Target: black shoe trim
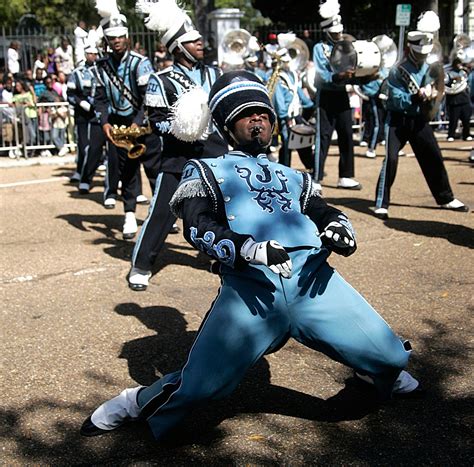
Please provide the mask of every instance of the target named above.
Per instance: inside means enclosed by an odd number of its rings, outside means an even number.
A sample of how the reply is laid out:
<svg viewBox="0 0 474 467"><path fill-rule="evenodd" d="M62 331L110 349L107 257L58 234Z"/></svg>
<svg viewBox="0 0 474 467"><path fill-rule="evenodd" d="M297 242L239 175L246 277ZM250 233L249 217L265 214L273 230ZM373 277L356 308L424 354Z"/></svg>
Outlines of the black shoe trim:
<svg viewBox="0 0 474 467"><path fill-rule="evenodd" d="M135 291L145 291L147 288L147 286L142 284L133 284L129 282L128 284L130 289L134 290Z"/></svg>
<svg viewBox="0 0 474 467"><path fill-rule="evenodd" d="M98 428L96 425L95 426L91 420L91 416L89 416L83 423L80 430L80 434L83 436L90 437L99 436L108 433L114 430L105 430Z"/></svg>

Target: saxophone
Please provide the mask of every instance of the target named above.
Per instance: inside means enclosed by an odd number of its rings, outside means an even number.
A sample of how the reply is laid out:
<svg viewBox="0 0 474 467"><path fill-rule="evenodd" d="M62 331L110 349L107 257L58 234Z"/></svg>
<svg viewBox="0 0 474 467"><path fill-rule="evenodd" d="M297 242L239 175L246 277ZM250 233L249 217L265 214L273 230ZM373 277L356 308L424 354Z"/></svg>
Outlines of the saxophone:
<svg viewBox="0 0 474 467"><path fill-rule="evenodd" d="M111 135L114 145L128 150L128 158L133 159L138 158L144 154L146 150L146 145L136 142L137 138L152 133L151 125L144 127L128 127L123 125L119 127L115 124L111 131Z"/></svg>

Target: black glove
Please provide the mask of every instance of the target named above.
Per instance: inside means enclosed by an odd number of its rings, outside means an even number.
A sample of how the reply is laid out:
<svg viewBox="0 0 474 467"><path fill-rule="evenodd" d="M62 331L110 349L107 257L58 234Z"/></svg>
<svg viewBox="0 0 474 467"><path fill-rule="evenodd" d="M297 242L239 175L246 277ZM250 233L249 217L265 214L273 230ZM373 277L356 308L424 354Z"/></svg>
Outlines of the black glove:
<svg viewBox="0 0 474 467"><path fill-rule="evenodd" d="M348 219L344 215L338 214L338 220L333 221L328 224L320 235L321 240L324 246L336 253L347 257L355 252L357 248L353 229Z"/></svg>
<svg viewBox="0 0 474 467"><path fill-rule="evenodd" d="M241 256L247 261L252 264L258 264L267 266L273 273L280 274L286 278L290 278L292 271L292 263L288 254L282 246L277 241L273 240L261 242L255 242L251 237L242 245L241 252Z"/></svg>

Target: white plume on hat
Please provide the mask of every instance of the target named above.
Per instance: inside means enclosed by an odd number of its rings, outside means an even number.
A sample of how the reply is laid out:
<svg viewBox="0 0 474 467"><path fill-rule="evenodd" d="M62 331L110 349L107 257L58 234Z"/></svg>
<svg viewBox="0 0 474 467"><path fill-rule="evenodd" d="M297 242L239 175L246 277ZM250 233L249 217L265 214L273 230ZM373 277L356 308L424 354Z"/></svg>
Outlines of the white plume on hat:
<svg viewBox="0 0 474 467"><path fill-rule="evenodd" d="M172 107L171 124L171 133L178 139L187 142L193 142L203 138L208 134L208 129L211 119L210 110L208 106L208 94L203 88L196 86L183 92Z"/></svg>
<svg viewBox="0 0 474 467"><path fill-rule="evenodd" d="M164 34L165 33L179 22L184 23L188 18L188 16L184 10L179 6L175 0L160 0L156 1L144 0L139 0L136 5L136 11L149 15L145 22L145 24L148 29Z"/></svg>
<svg viewBox="0 0 474 467"><path fill-rule="evenodd" d="M331 18L339 14L340 10L340 5L338 1L339 0L328 0L325 2L320 4L319 7L319 13L322 18L327 19Z"/></svg>
<svg viewBox="0 0 474 467"><path fill-rule="evenodd" d="M296 34L292 33L281 33L277 35L278 41L278 43L280 48L287 48L291 43L295 41L296 38Z"/></svg>
<svg viewBox="0 0 474 467"><path fill-rule="evenodd" d="M417 24L417 30L421 32L430 33L434 33L440 29L440 23L438 15L433 11L429 10L424 12L419 16Z"/></svg>
<svg viewBox="0 0 474 467"><path fill-rule="evenodd" d="M120 13L116 0L96 0L96 8L98 12L99 15L103 18L119 15Z"/></svg>

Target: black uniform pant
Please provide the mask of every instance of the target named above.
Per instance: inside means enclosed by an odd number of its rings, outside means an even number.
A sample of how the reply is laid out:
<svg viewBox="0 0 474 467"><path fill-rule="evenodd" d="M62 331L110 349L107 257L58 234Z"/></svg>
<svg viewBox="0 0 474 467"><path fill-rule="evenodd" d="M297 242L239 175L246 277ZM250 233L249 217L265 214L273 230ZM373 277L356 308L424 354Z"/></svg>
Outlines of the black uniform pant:
<svg viewBox="0 0 474 467"><path fill-rule="evenodd" d="M134 248L132 258L132 266L149 271L150 271L164 243L173 224L177 220L170 210L169 203L178 185L181 178L181 173L171 173L165 172L159 174L155 188L153 198L150 205L148 215L142 227L137 241Z"/></svg>
<svg viewBox="0 0 474 467"><path fill-rule="evenodd" d="M375 150L377 144L384 140L384 127L385 113L386 113L381 100L376 97L369 97L368 101L363 100L362 107L362 113L364 125L363 141L367 142L370 150Z"/></svg>
<svg viewBox="0 0 474 467"><path fill-rule="evenodd" d="M411 145L424 176L435 200L439 205L448 203L454 199L440 149L430 125L420 116L411 117L395 112L388 112L386 127L386 154L378 180L376 192L376 207L388 208L390 203L390 191L395 179L398 165L398 154L408 140Z"/></svg>
<svg viewBox="0 0 474 467"><path fill-rule="evenodd" d="M339 177L353 178L354 174L354 157L352 123L352 112L350 107L348 95L345 91L323 91L317 96L316 125L315 166L315 179L319 181L323 179L325 161L328 153L333 131L336 130L338 138L338 146L340 151L339 168Z"/></svg>
<svg viewBox="0 0 474 467"><path fill-rule="evenodd" d="M122 182L122 191L121 189L125 212L134 212L136 207L136 198L141 192L141 185L140 164L142 164L150 184L152 192L154 192L156 181L159 171L161 151L161 139L155 134L145 136L141 142L146 145L146 150L144 154L138 158L133 159L129 158L127 150L108 143L107 160L107 169L105 182L104 199L111 198L117 198L119 180Z"/></svg>
<svg viewBox="0 0 474 467"><path fill-rule="evenodd" d="M457 126L459 120L461 120L462 126L462 138L465 139L470 136L470 126L471 111L472 111L470 102L466 102L468 103L457 105L453 105L447 104L447 110L449 123L448 128L448 137L454 138Z"/></svg>
<svg viewBox="0 0 474 467"><path fill-rule="evenodd" d="M95 172L100 163L106 139L101 127L99 123L83 122L77 122L78 142L78 151L77 170L80 174L80 182L91 184Z"/></svg>

